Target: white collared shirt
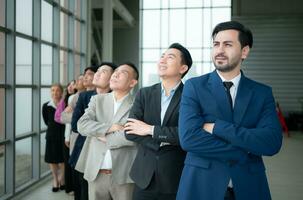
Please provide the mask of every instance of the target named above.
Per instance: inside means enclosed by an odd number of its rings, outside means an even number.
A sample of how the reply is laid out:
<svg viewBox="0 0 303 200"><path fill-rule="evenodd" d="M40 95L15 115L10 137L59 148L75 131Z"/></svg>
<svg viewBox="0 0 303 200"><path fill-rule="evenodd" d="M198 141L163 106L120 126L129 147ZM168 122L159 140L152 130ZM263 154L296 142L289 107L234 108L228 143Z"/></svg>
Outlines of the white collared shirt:
<svg viewBox="0 0 303 200"><path fill-rule="evenodd" d="M233 82L233 84L231 88L230 89L230 93L232 98L233 108L235 104L235 101L236 97L239 84L241 77L241 73L232 79L230 80L226 80L223 76L222 77L218 71L217 72L217 73L221 79L223 83L225 81Z"/></svg>
<svg viewBox="0 0 303 200"><path fill-rule="evenodd" d="M100 169L112 169L112 161L111 154L110 150L107 150L102 164L101 165ZM125 99L129 94L125 96L119 100L116 100L115 95L114 97L114 92L113 94L114 108L114 112L113 116L115 116L115 115L119 109L121 105Z"/></svg>

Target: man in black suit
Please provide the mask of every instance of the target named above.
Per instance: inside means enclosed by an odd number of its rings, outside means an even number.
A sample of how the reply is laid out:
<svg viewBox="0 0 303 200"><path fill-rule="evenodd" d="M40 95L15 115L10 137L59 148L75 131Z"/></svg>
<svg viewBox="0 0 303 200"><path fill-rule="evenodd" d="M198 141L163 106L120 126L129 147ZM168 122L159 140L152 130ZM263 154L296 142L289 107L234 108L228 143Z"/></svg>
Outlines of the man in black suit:
<svg viewBox="0 0 303 200"><path fill-rule="evenodd" d="M178 135L178 116L180 99L183 87L181 80L191 67L192 61L191 56L188 50L178 43L174 43L162 55L158 63L158 73L162 82L149 87L143 88L138 92L127 123L125 126L126 138L139 144L137 155L131 170L130 175L136 184L133 196L133 200L142 200L151 199L166 200L175 199L186 153L180 147Z"/></svg>

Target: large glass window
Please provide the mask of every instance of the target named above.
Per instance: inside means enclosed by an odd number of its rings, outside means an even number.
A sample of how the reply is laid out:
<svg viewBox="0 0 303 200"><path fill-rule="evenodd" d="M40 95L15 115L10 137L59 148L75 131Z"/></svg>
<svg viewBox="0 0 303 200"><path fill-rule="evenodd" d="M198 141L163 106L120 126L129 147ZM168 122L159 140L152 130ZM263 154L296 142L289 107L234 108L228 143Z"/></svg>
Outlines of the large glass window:
<svg viewBox="0 0 303 200"><path fill-rule="evenodd" d="M0 26L5 26L5 17L6 11L5 6L6 8L5 4L5 0L0 0Z"/></svg>
<svg viewBox="0 0 303 200"><path fill-rule="evenodd" d="M47 41L52 42L53 22L53 9L52 5L43 0L41 4L41 37L42 39Z"/></svg>
<svg viewBox="0 0 303 200"><path fill-rule="evenodd" d="M170 44L177 42L188 48L193 58L193 63L192 67L184 80L191 77L207 73L214 69L211 61L210 52L212 46L211 39L211 32L215 25L221 22L231 20L231 0L185 0L171 0L163 1L157 0L153 1L147 0L142 0L141 16L143 17L141 31L142 36L141 49L141 58L143 86L147 86L159 81L156 71L157 62L162 54Z"/></svg>
<svg viewBox="0 0 303 200"><path fill-rule="evenodd" d="M0 83L4 83L5 81L5 34L0 32Z"/></svg>
<svg viewBox="0 0 303 200"><path fill-rule="evenodd" d="M32 35L32 0L16 0L16 30L19 32L26 33L24 34Z"/></svg>
<svg viewBox="0 0 303 200"><path fill-rule="evenodd" d="M2 196L5 192L5 145L0 145L0 196Z"/></svg>
<svg viewBox="0 0 303 200"><path fill-rule="evenodd" d="M16 150L15 160L16 162L15 173L16 175L15 180L16 182L15 187L17 188L32 179L32 139L31 137L16 142L15 150Z"/></svg>
<svg viewBox="0 0 303 200"><path fill-rule="evenodd" d="M81 15L81 0L76 0L75 5L75 14L80 17Z"/></svg>
<svg viewBox="0 0 303 200"><path fill-rule="evenodd" d="M41 47L41 84L44 85L51 85L52 81L52 47L47 45L42 44Z"/></svg>
<svg viewBox="0 0 303 200"><path fill-rule="evenodd" d="M68 32L68 17L65 13L61 12L60 15L60 45L63 46L67 46L67 42L68 42L67 38Z"/></svg>
<svg viewBox="0 0 303 200"><path fill-rule="evenodd" d="M5 89L1 88L0 89L0 140L4 139L5 137ZM0 153L1 155L1 151Z"/></svg>
<svg viewBox="0 0 303 200"><path fill-rule="evenodd" d="M45 154L46 138L45 140L46 133L42 133L40 139L40 159L41 175L45 173L49 170L49 168L48 164L44 161Z"/></svg>
<svg viewBox="0 0 303 200"><path fill-rule="evenodd" d="M75 23L74 30L75 28L74 33L75 33L74 38L74 46L77 51L80 51L80 45L81 47L80 43L81 44L80 40L81 30L81 23L77 20L75 20Z"/></svg>
<svg viewBox="0 0 303 200"><path fill-rule="evenodd" d="M65 84L67 84L67 78L68 80L67 75L68 77L67 71L67 67L68 53L65 51L61 50L60 53L60 83L64 85Z"/></svg>
<svg viewBox="0 0 303 200"><path fill-rule="evenodd" d="M68 6L68 0L60 0L60 4L61 6L66 8L67 10Z"/></svg>
<svg viewBox="0 0 303 200"><path fill-rule="evenodd" d="M16 135L21 135L19 134L27 133L32 131L32 89L30 88L16 88L16 104L15 106L17 115L15 115L16 129Z"/></svg>
<svg viewBox="0 0 303 200"><path fill-rule="evenodd" d="M16 84L32 84L32 41L18 37L16 37Z"/></svg>
<svg viewBox="0 0 303 200"><path fill-rule="evenodd" d="M81 61L80 58L82 58L78 55L75 55L74 60L74 79L76 79L80 74Z"/></svg>

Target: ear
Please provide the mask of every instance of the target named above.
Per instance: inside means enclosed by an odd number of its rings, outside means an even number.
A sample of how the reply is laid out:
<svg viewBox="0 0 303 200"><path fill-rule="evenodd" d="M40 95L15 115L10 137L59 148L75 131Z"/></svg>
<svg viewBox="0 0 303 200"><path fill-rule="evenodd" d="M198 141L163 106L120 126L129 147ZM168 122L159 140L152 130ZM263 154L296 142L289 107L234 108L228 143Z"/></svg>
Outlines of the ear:
<svg viewBox="0 0 303 200"><path fill-rule="evenodd" d="M132 88L136 87L135 86L138 82L138 80L133 79L132 81L131 79L130 87Z"/></svg>
<svg viewBox="0 0 303 200"><path fill-rule="evenodd" d="M188 66L186 65L182 65L179 71L179 72L182 76L188 69Z"/></svg>
<svg viewBox="0 0 303 200"><path fill-rule="evenodd" d="M241 55L242 60L246 59L247 58L250 51L250 49L248 45L242 48L242 57Z"/></svg>

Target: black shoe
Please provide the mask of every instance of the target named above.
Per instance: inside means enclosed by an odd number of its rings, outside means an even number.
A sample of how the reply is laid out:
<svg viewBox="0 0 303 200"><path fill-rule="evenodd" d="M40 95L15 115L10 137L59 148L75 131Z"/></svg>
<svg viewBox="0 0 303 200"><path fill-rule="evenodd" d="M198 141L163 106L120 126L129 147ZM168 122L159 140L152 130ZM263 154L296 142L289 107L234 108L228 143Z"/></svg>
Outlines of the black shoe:
<svg viewBox="0 0 303 200"><path fill-rule="evenodd" d="M58 192L59 191L59 187L52 187L52 192Z"/></svg>
<svg viewBox="0 0 303 200"><path fill-rule="evenodd" d="M61 185L60 188L60 190L65 190L65 185Z"/></svg>

